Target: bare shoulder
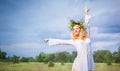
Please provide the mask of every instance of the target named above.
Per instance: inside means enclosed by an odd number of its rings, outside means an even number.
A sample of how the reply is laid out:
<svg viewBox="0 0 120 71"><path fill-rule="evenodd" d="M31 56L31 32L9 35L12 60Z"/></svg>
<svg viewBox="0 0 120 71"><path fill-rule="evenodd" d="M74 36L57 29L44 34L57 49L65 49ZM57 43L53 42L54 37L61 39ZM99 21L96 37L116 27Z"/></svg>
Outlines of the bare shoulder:
<svg viewBox="0 0 120 71"><path fill-rule="evenodd" d="M86 38L85 41L85 42L90 43L91 42L90 38Z"/></svg>

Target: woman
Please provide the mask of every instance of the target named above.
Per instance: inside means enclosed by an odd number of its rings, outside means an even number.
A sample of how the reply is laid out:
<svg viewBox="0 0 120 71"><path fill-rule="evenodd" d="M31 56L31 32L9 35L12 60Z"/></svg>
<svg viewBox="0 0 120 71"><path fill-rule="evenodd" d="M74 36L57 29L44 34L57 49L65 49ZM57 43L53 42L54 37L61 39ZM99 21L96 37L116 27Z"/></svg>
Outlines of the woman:
<svg viewBox="0 0 120 71"><path fill-rule="evenodd" d="M71 29L71 38L73 39L69 40L65 40L55 39L49 38L45 39L45 42L49 44L50 45L51 45L66 44L74 46L77 50L77 57L76 57L72 66L72 71L87 71L92 69L90 67L92 66L88 66L91 64L89 63L94 64L90 62L93 62L88 58L90 58L89 55L91 54L89 50L90 39L88 38L88 34L86 34L84 28L86 27L83 26L83 22L74 22L72 26L71 27L72 31Z"/></svg>
<svg viewBox="0 0 120 71"><path fill-rule="evenodd" d="M68 44L73 46L76 47L77 51L77 56L74 61L72 68L72 71L88 71L88 67L87 56L87 48L83 40L82 34L80 34L81 28L79 25L75 25L72 30L72 40L67 40L53 39L51 38L45 39L45 43L46 42L50 45L64 44Z"/></svg>

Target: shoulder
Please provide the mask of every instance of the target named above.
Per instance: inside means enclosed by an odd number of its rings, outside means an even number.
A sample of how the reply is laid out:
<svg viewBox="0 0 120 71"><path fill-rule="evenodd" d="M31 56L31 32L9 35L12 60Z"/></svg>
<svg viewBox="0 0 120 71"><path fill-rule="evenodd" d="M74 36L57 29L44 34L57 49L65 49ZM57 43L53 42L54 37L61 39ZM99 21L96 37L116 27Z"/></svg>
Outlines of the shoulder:
<svg viewBox="0 0 120 71"><path fill-rule="evenodd" d="M88 43L92 42L91 41L90 38L86 38L85 42L86 41Z"/></svg>

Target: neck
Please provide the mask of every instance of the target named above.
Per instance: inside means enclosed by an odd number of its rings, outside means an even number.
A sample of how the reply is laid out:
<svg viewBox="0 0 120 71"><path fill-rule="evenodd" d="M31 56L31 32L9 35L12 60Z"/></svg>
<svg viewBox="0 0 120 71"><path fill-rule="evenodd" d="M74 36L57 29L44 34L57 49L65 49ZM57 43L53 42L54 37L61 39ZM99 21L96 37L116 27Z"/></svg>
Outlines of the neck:
<svg viewBox="0 0 120 71"><path fill-rule="evenodd" d="M84 41L88 38L86 37L79 37L76 39L84 40Z"/></svg>

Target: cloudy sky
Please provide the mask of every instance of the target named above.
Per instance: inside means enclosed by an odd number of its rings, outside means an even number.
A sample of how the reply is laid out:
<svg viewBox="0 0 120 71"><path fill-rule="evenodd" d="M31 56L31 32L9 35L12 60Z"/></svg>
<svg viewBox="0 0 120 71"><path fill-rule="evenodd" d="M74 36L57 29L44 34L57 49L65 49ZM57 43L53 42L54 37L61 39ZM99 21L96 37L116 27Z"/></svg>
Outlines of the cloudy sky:
<svg viewBox="0 0 120 71"><path fill-rule="evenodd" d="M88 6L90 9L90 13L92 17L90 21L91 29L91 34L92 46L95 52L95 50L97 50L106 49L111 51L115 51L120 45L120 0L0 0L0 46L1 50L7 52L8 56L16 55L23 56L30 56L34 57L40 53L40 52L51 53L65 51L71 52L76 50L74 47L62 45L58 46L49 46L43 42L44 37L45 38L53 38L66 39L70 39L70 31L68 27L68 24L69 20L73 19L77 21L82 18L84 18L84 12L83 10L84 6Z"/></svg>

